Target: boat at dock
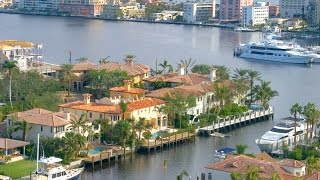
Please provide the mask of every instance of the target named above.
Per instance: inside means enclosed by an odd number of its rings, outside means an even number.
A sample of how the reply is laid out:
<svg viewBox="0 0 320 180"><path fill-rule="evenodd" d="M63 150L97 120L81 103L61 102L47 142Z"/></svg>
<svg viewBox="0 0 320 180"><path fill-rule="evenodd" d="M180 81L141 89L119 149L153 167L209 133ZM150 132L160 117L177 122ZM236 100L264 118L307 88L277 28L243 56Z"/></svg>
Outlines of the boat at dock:
<svg viewBox="0 0 320 180"><path fill-rule="evenodd" d="M284 118L282 122L276 125L270 130L267 132L260 138L255 141L256 143L259 147L262 152L273 153L271 152L277 151L282 149L283 145L285 145L289 147L293 147L294 145L294 140L296 136L297 142L304 140L307 129L307 124L304 118L297 118L297 120L291 117L287 117L289 118ZM295 126L296 128L296 134L295 131Z"/></svg>
<svg viewBox="0 0 320 180"><path fill-rule="evenodd" d="M236 149L234 148L229 147L225 147L217 150L214 150L214 158L218 158L219 160L221 159L225 159L227 155L236 153Z"/></svg>
<svg viewBox="0 0 320 180"><path fill-rule="evenodd" d="M223 138L224 137L231 137L231 135L219 133L220 132L215 132L211 134L210 135L210 136Z"/></svg>

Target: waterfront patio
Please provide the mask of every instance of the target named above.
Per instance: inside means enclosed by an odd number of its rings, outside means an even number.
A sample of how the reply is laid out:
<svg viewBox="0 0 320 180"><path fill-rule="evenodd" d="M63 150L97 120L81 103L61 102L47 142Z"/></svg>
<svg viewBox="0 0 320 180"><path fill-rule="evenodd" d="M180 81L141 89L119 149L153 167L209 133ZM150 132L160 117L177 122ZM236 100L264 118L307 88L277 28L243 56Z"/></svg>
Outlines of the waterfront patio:
<svg viewBox="0 0 320 180"><path fill-rule="evenodd" d="M11 156L11 158L10 162L18 161L24 159L25 155L25 146L31 144L28 142L11 139L5 138L0 138L0 151L3 151L2 156L0 156L0 162L6 162L4 158L4 157L9 156ZM23 147L23 154L19 154L21 153L16 149L20 147Z"/></svg>

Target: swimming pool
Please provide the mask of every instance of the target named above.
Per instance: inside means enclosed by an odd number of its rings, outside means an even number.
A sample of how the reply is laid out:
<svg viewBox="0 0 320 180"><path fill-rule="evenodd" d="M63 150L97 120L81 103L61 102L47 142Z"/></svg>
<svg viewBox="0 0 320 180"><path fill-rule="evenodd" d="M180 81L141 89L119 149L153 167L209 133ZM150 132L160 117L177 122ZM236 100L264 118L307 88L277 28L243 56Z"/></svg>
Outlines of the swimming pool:
<svg viewBox="0 0 320 180"><path fill-rule="evenodd" d="M104 150L106 150L102 147L95 147L95 148L88 151L89 156L90 155L94 154L98 154L102 152Z"/></svg>
<svg viewBox="0 0 320 180"><path fill-rule="evenodd" d="M159 136L164 137L165 137L169 135L169 132L167 131L157 131L159 132L152 133L152 139L157 139Z"/></svg>

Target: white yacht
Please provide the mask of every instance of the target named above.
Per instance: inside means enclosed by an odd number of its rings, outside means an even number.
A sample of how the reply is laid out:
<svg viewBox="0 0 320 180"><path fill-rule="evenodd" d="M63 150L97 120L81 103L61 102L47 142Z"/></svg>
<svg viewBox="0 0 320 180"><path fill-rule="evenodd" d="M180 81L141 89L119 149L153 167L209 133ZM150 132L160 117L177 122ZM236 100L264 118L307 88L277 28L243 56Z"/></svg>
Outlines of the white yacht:
<svg viewBox="0 0 320 180"><path fill-rule="evenodd" d="M307 124L303 118L299 118L295 123L293 118L289 117L291 118L284 118L287 119L280 123L275 126L269 131L264 134L260 139L256 139L256 143L259 147L262 152L265 152L270 153L274 151L281 150L283 144L287 145L289 147L293 146L295 135L296 137L298 142L303 140L306 134L305 135L307 128ZM295 125L296 127L296 135L295 132Z"/></svg>
<svg viewBox="0 0 320 180"><path fill-rule="evenodd" d="M233 54L237 55L242 58L254 59L258 60L269 61L286 63L303 64L308 64L313 62L314 57L310 56L310 54L303 52L296 51L295 48L294 44L285 43L285 42L277 40L268 39L263 42L255 43L244 44L240 44L240 46L235 49L235 53Z"/></svg>
<svg viewBox="0 0 320 180"><path fill-rule="evenodd" d="M65 169L60 163L62 160L62 159L54 157L51 157L47 158L41 158L39 162L42 163L42 167L37 174L36 172L33 179L44 180L57 180L55 179L64 180L77 180L79 179L82 172L83 172L84 168Z"/></svg>
<svg viewBox="0 0 320 180"><path fill-rule="evenodd" d="M84 169L84 167L78 168L66 169L61 165L62 159L55 157L43 158L45 157L39 158L40 153L39 150L39 143L40 136L38 133L37 142L37 159L36 170L31 179L32 180L78 180L80 177ZM41 163L43 167L39 168L39 167L39 163Z"/></svg>

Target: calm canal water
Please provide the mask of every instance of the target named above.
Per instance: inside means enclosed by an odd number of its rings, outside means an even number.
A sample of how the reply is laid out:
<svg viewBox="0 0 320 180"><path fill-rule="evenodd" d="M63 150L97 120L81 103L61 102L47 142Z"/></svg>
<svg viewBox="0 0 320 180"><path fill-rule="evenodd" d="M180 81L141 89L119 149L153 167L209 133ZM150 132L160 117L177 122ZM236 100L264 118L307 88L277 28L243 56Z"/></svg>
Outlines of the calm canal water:
<svg viewBox="0 0 320 180"><path fill-rule="evenodd" d="M258 33L240 33L224 29L178 25L153 24L124 22L113 22L97 20L89 20L78 18L44 17L0 14L0 39L12 39L27 40L42 43L44 47L44 58L49 62L62 64L68 62L68 51L72 50L74 58L85 57L97 62L99 58L109 56L113 59L121 61L126 54L135 54L137 62L147 64L154 67L156 58L160 61L166 59L175 66L180 59L194 58L199 63L226 65L231 68L250 68L260 71L264 79L272 82L272 87L280 92L280 96L271 101L271 105L275 107L275 120L259 123L230 132L233 136L229 139L207 138L198 138L196 143L187 144L165 151L148 155L136 155L133 160L109 165L105 163L102 170L96 170L93 174L89 172L84 174L84 179L103 179L136 180L152 179L157 180L174 179L176 175L184 169L188 170L193 178L200 173L208 163L212 161L212 155L213 149L226 146L233 146L239 143L249 144L249 152L256 153L260 151L253 141L273 126L279 118L290 115L288 110L293 103L298 102L305 104L310 101L319 105L320 100L319 87L320 66L316 65L311 67L283 64L264 63L245 60L233 57L233 48L239 43L244 43L261 39L262 35ZM169 160L166 173L163 169L163 163L165 159Z"/></svg>

